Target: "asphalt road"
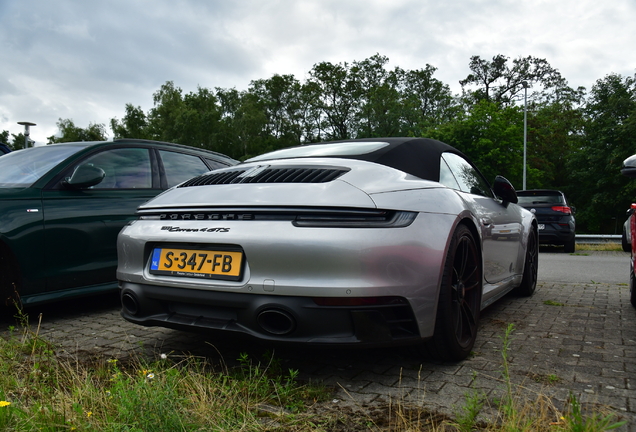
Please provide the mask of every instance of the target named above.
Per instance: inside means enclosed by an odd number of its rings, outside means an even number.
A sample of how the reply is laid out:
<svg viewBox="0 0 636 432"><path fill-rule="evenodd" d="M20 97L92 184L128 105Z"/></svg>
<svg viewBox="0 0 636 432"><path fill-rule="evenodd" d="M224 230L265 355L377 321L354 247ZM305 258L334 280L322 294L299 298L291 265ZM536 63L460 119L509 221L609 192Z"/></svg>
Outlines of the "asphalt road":
<svg viewBox="0 0 636 432"><path fill-rule="evenodd" d="M607 252L579 251L573 254L567 254L557 250L558 252L553 251L547 252L540 251L538 280L542 282L561 283L593 283L624 284L629 281L629 253L623 252Z"/></svg>

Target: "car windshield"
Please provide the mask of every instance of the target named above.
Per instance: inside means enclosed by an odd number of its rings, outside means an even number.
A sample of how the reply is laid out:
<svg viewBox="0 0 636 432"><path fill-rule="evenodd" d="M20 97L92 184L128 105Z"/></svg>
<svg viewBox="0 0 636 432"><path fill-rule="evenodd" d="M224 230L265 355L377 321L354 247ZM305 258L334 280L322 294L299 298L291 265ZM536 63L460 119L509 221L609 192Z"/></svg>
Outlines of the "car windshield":
<svg viewBox="0 0 636 432"><path fill-rule="evenodd" d="M0 188L5 188L28 187L38 180L56 165L73 154L83 149L86 146L62 146L50 145L52 146L35 147L16 151L6 154L0 158Z"/></svg>
<svg viewBox="0 0 636 432"><path fill-rule="evenodd" d="M387 142L346 142L339 143L312 145L303 146L284 149L264 154L247 160L246 162L251 162L276 159L311 157L323 157L346 156L350 156L366 154L373 152L389 145Z"/></svg>

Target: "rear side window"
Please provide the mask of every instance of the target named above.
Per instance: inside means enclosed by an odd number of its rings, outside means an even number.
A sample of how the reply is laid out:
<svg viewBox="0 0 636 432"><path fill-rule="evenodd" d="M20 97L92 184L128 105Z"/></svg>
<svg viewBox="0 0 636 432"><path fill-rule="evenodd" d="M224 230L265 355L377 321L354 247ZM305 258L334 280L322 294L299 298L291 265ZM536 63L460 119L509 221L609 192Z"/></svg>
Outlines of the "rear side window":
<svg viewBox="0 0 636 432"><path fill-rule="evenodd" d="M160 150L159 152L163 163L168 187L172 187L189 179L209 171L209 169L203 161L199 157L182 153Z"/></svg>
<svg viewBox="0 0 636 432"><path fill-rule="evenodd" d="M204 158L209 166L213 169L225 168L229 166L233 165L229 163L225 163L220 161L208 158Z"/></svg>
<svg viewBox="0 0 636 432"><path fill-rule="evenodd" d="M467 193L489 197L493 197L489 184L477 170L464 158L456 154L447 152L442 154L442 161L446 163L460 190ZM440 173L441 181L444 177L448 178L448 174L444 174L444 166L442 163ZM452 187L448 183L447 186Z"/></svg>
<svg viewBox="0 0 636 432"><path fill-rule="evenodd" d="M462 190L457 182L444 158L441 158L440 163L440 183L450 188L457 190Z"/></svg>

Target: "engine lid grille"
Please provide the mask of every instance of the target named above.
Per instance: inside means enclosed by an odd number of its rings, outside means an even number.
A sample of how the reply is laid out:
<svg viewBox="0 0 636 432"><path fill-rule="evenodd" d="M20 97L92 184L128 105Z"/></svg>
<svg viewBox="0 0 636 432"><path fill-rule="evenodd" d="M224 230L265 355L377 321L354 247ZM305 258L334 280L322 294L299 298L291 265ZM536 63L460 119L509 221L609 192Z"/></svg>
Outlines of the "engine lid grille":
<svg viewBox="0 0 636 432"><path fill-rule="evenodd" d="M300 166L284 167L259 166L254 168L248 169L229 170L217 171L199 176L189 180L178 186L183 187L232 184L241 183L326 183L335 180L350 170L349 169L340 167L304 167Z"/></svg>

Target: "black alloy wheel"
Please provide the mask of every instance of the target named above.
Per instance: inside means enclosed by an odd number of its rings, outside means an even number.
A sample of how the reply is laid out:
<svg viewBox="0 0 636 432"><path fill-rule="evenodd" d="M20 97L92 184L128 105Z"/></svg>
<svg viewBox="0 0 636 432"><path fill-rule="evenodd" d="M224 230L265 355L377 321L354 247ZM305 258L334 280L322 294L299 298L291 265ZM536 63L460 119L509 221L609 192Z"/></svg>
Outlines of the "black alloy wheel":
<svg viewBox="0 0 636 432"><path fill-rule="evenodd" d="M459 361L465 359L470 353L474 345L476 338L480 312L482 292L482 271L481 260L476 242L472 233L465 225L459 225L452 238L445 264L439 299L434 337L428 342L429 349L438 359L450 361Z"/></svg>

